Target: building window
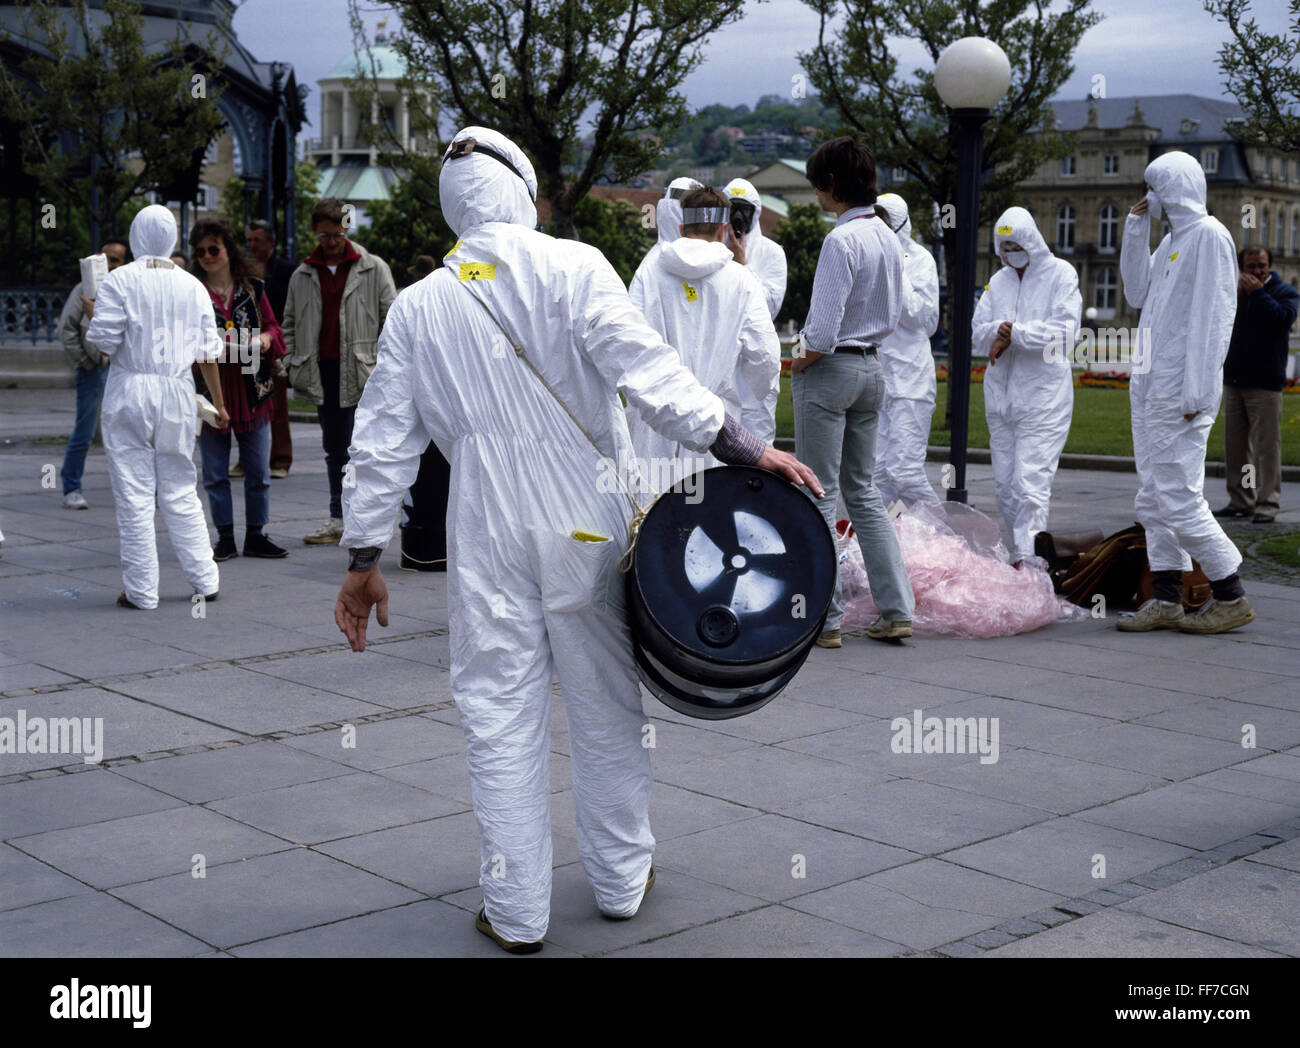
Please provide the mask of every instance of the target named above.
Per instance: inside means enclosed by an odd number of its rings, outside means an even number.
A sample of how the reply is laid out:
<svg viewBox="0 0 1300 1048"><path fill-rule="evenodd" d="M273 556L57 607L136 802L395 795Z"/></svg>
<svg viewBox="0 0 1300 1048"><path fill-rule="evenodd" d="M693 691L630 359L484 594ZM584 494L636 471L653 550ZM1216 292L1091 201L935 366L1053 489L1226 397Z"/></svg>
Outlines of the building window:
<svg viewBox="0 0 1300 1048"><path fill-rule="evenodd" d="M1285 218L1280 208L1276 220L1276 238L1275 243L1279 253L1284 253L1286 249L1285 228Z"/></svg>
<svg viewBox="0 0 1300 1048"><path fill-rule="evenodd" d="M1119 171L1119 156L1116 154L1106 154L1104 157L1104 175L1109 176L1118 175Z"/></svg>
<svg viewBox="0 0 1300 1048"><path fill-rule="evenodd" d="M1115 266L1104 266L1098 270L1095 287L1094 300L1094 306L1099 310L1114 310L1116 306L1118 284L1117 286Z"/></svg>
<svg viewBox="0 0 1300 1048"><path fill-rule="evenodd" d="M1115 205L1107 204L1101 208L1100 213L1098 246L1101 251L1114 251L1118 245L1118 233L1119 211Z"/></svg>
<svg viewBox="0 0 1300 1048"><path fill-rule="evenodd" d="M1291 242L1290 240L1291 252L1294 255L1300 255L1300 212L1293 213L1291 225Z"/></svg>
<svg viewBox="0 0 1300 1048"><path fill-rule="evenodd" d="M1300 161L1292 161L1292 181L1296 183L1300 183Z"/></svg>
<svg viewBox="0 0 1300 1048"><path fill-rule="evenodd" d="M1074 247L1074 231L1076 214L1074 206L1067 204L1058 209L1056 242L1058 250L1073 251Z"/></svg>
<svg viewBox="0 0 1300 1048"><path fill-rule="evenodd" d="M1074 176L1076 173L1076 158L1073 154L1062 158L1061 165L1061 176Z"/></svg>
<svg viewBox="0 0 1300 1048"><path fill-rule="evenodd" d="M1203 152L1202 159L1203 170L1208 174L1212 174L1217 173L1219 156L1217 149L1207 149Z"/></svg>
<svg viewBox="0 0 1300 1048"><path fill-rule="evenodd" d="M1272 158L1271 168L1274 179L1281 181L1284 177L1281 158L1275 155Z"/></svg>

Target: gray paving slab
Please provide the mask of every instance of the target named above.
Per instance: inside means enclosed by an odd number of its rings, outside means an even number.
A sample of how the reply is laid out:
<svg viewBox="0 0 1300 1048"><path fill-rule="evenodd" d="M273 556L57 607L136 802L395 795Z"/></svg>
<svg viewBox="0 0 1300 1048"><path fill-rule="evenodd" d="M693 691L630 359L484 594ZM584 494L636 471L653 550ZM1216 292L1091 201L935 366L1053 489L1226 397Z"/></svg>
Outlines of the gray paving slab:
<svg viewBox="0 0 1300 1048"><path fill-rule="evenodd" d="M75 645L69 645L65 639L53 643L50 638L59 636L56 623L32 624L40 635L33 639L29 654L31 660L68 675L86 680L97 680L116 675L142 673L154 670L185 667L195 662L195 654L164 643L124 644L121 636L105 632L83 633ZM177 609L143 612L112 608L115 613L148 616L163 614Z"/></svg>
<svg viewBox="0 0 1300 1048"><path fill-rule="evenodd" d="M73 718L81 724L83 752L97 738L103 760L240 738L238 732L170 711L102 688L79 687L51 693L30 695L0 701L0 716L15 718L17 709L23 709L29 721L34 717L45 718L47 723L57 718ZM81 763L90 754L83 754L0 754L0 774ZM85 728L88 720L91 726L88 735Z"/></svg>
<svg viewBox="0 0 1300 1048"><path fill-rule="evenodd" d="M786 813L792 817L929 856L991 837L995 837L1054 817L1043 809L1000 801L955 789L915 780L898 779L866 787L848 795L825 796L792 805Z"/></svg>
<svg viewBox="0 0 1300 1048"><path fill-rule="evenodd" d="M935 659L928 657L886 666L877 671L881 676L892 677L926 683L953 690L983 695L1004 694L1007 688L1017 685L1032 685L1041 680L1050 679L1053 673L1049 670L1012 663L989 664L995 660L972 656L958 656L953 658Z"/></svg>
<svg viewBox="0 0 1300 1048"><path fill-rule="evenodd" d="M117 685L119 690L172 710L201 718L236 731L257 735L294 727L341 722L384 711L384 707L345 696L336 695L234 666L224 666L216 669L126 682Z"/></svg>
<svg viewBox="0 0 1300 1048"><path fill-rule="evenodd" d="M1260 863L1236 862L1188 879L1166 889L1143 896L1121 905L1122 909L1224 938L1293 956L1300 956L1300 873Z"/></svg>
<svg viewBox="0 0 1300 1048"><path fill-rule="evenodd" d="M1249 856L1246 861L1255 862L1278 867L1300 873L1300 837L1265 849Z"/></svg>
<svg viewBox="0 0 1300 1048"><path fill-rule="evenodd" d="M186 873L115 889L111 895L161 918L220 950L417 900L415 892L307 849L296 849L208 867L205 878L197 879Z"/></svg>
<svg viewBox="0 0 1300 1048"><path fill-rule="evenodd" d="M450 676L445 670L386 654L387 645L377 645L359 653L345 650L284 658L252 665L258 672L393 709L403 709L450 700Z"/></svg>
<svg viewBox="0 0 1300 1048"><path fill-rule="evenodd" d="M210 866L291 848L288 843L200 807L186 806L14 839L13 846L96 888L103 889L180 873L190 873L201 865Z"/></svg>
<svg viewBox="0 0 1300 1048"><path fill-rule="evenodd" d="M438 637L417 638L387 642L376 647L383 655L409 660L420 664L439 667L445 669L450 669L450 647L447 635Z"/></svg>
<svg viewBox="0 0 1300 1048"><path fill-rule="evenodd" d="M1267 754L1233 766L1234 770L1242 771L1281 778L1291 782L1300 782L1300 756L1293 756L1297 751L1293 750L1285 753L1275 754Z"/></svg>
<svg viewBox="0 0 1300 1048"><path fill-rule="evenodd" d="M947 852L943 857L946 861L1018 881L1069 898L1083 895L1194 854L1191 849L1069 817L1041 823L997 838Z"/></svg>
<svg viewBox="0 0 1300 1048"><path fill-rule="evenodd" d="M461 752L440 757L384 768L379 773L383 777L471 805L472 801L470 781L465 755ZM551 753L552 762L564 759L560 754ZM556 777L554 766L551 771L553 788Z"/></svg>
<svg viewBox="0 0 1300 1048"><path fill-rule="evenodd" d="M707 723L713 731L758 743L771 744L804 737L839 728L864 728L876 720L843 710L815 704L784 696L780 697L751 715Z"/></svg>
<svg viewBox="0 0 1300 1048"><path fill-rule="evenodd" d="M714 757L752 747L758 744L737 735L708 729L711 722L701 720L692 725L667 720L659 716L658 711L646 708L647 722L653 730L646 738L653 765L683 764L702 757Z"/></svg>
<svg viewBox="0 0 1300 1048"><path fill-rule="evenodd" d="M658 841L662 842L704 830L736 823L757 817L756 809L744 807L724 800L676 787L657 779L652 785L650 813L652 831Z"/></svg>
<svg viewBox="0 0 1300 1048"><path fill-rule="evenodd" d="M1117 909L1107 909L989 951L985 956L1020 958L1057 957L1128 958L1195 957L1209 958L1278 957L1278 953Z"/></svg>
<svg viewBox="0 0 1300 1048"><path fill-rule="evenodd" d="M872 935L780 905L770 905L749 912L610 953L610 957L800 957L815 958L888 957L907 953L907 948Z"/></svg>
<svg viewBox="0 0 1300 1048"><path fill-rule="evenodd" d="M1297 815L1294 807L1180 782L1079 813L1078 818L1201 850L1213 848L1280 823Z"/></svg>
<svg viewBox="0 0 1300 1048"><path fill-rule="evenodd" d="M438 897L478 886L480 873L480 836L472 811L344 838L317 846L316 850L415 890L423 895Z"/></svg>
<svg viewBox="0 0 1300 1048"><path fill-rule="evenodd" d="M1058 895L934 859L925 859L788 901L789 907L887 939L915 950L927 950L992 927L1009 918L1021 916L1061 900Z"/></svg>
<svg viewBox="0 0 1300 1048"><path fill-rule="evenodd" d="M118 899L100 891L0 912L0 956L77 958L116 957L186 957L211 952L211 946Z"/></svg>
<svg viewBox="0 0 1300 1048"><path fill-rule="evenodd" d="M179 806L182 802L163 793L113 775L103 767L87 772L29 781L11 782L0 786L0 837L5 840L63 828L88 825L106 820Z"/></svg>
<svg viewBox="0 0 1300 1048"><path fill-rule="evenodd" d="M464 957L515 961L521 959L507 954L475 929L473 921L462 909L439 901L424 900L235 948L230 952L237 957ZM521 957L526 960L571 958L579 955L548 941L542 952Z"/></svg>
<svg viewBox="0 0 1300 1048"><path fill-rule="evenodd" d="M366 832L420 821L465 810L467 806L454 800L367 773L354 774L212 801L210 807L239 821L299 844L313 844Z"/></svg>
<svg viewBox="0 0 1300 1048"><path fill-rule="evenodd" d="M375 770L464 752L464 734L457 728L414 715L369 723L332 730L286 739L287 745L360 769Z"/></svg>
<svg viewBox="0 0 1300 1048"><path fill-rule="evenodd" d="M1253 727L1253 741L1255 749L1279 751L1300 744L1300 713L1242 702L1223 699L1199 703L1192 707L1146 717L1136 722L1213 739L1226 739L1243 746L1248 739L1247 726Z"/></svg>
<svg viewBox="0 0 1300 1048"><path fill-rule="evenodd" d="M201 803L349 774L349 769L344 765L308 754L277 741L264 741L192 754L157 759L137 764L122 765L113 769L114 774L139 782L192 803Z"/></svg>
<svg viewBox="0 0 1300 1048"><path fill-rule="evenodd" d="M1251 770L1245 770L1252 765L1248 764L1223 769L1186 780L1189 785L1201 786L1244 797L1250 797L1292 807L1300 816L1300 786L1296 782L1273 776L1258 774Z"/></svg>
<svg viewBox="0 0 1300 1048"><path fill-rule="evenodd" d="M1122 723L1101 728L1044 738L1032 747L1041 751L1137 772L1153 772L1169 780L1181 779L1227 766L1241 760L1242 751L1239 742L1221 738L1212 739L1192 734L1132 723Z"/></svg>
<svg viewBox="0 0 1300 1048"><path fill-rule="evenodd" d="M0 911L26 906L85 893L91 890L88 886L7 844L0 844Z"/></svg>
<svg viewBox="0 0 1300 1048"><path fill-rule="evenodd" d="M30 689L48 685L69 683L79 679L34 663L20 663L12 662L0 668L0 693L22 689ZM4 709L4 704L0 702L0 710Z"/></svg>
<svg viewBox="0 0 1300 1048"><path fill-rule="evenodd" d="M656 869L671 869L775 903L919 858L914 853L776 815L768 814L660 842L655 854Z"/></svg>

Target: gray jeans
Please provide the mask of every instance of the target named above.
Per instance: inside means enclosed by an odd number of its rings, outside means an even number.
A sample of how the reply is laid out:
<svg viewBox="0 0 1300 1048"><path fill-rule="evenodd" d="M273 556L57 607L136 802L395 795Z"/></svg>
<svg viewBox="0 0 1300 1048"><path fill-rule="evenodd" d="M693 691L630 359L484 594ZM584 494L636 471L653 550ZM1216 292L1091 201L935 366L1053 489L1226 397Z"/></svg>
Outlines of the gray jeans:
<svg viewBox="0 0 1300 1048"><path fill-rule="evenodd" d="M820 358L792 377L796 456L814 471L826 492L816 503L834 537L837 494L841 493L859 542L874 601L886 621L912 620L915 600L890 519L872 479L878 416L886 392L881 364L875 355L834 354ZM839 629L844 615L838 580L824 629Z"/></svg>

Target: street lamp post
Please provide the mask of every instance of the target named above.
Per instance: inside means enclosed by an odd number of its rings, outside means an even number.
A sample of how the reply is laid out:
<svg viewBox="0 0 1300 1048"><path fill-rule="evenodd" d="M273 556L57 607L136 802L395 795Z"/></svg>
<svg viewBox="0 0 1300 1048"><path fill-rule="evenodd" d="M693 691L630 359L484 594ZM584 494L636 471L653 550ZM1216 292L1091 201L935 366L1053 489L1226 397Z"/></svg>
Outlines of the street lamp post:
<svg viewBox="0 0 1300 1048"><path fill-rule="evenodd" d="M946 493L949 501L967 502L966 465L969 418L971 349L971 329L979 221L979 192L982 179L982 125L1010 85L1010 66L1006 54L993 41L980 37L965 37L953 43L940 55L935 68L935 87L950 112L950 132L956 140L958 167L956 201L955 249L949 263L949 299L952 307L949 352L949 384L952 418L950 460L954 468L954 478Z"/></svg>

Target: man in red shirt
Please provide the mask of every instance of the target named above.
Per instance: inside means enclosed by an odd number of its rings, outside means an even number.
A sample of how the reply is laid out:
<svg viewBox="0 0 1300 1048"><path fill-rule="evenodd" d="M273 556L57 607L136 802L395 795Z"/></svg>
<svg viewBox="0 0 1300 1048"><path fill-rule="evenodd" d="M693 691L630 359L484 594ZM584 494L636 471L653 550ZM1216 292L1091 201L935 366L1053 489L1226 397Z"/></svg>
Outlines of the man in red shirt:
<svg viewBox="0 0 1300 1048"><path fill-rule="evenodd" d="M330 486L329 520L317 531L303 538L307 544L337 544L343 530L341 496L356 405L375 363L378 336L397 291L388 264L348 239L353 209L335 198L321 199L312 212L312 227L319 244L290 277L283 327L289 363L289 379L295 390L316 403Z"/></svg>

